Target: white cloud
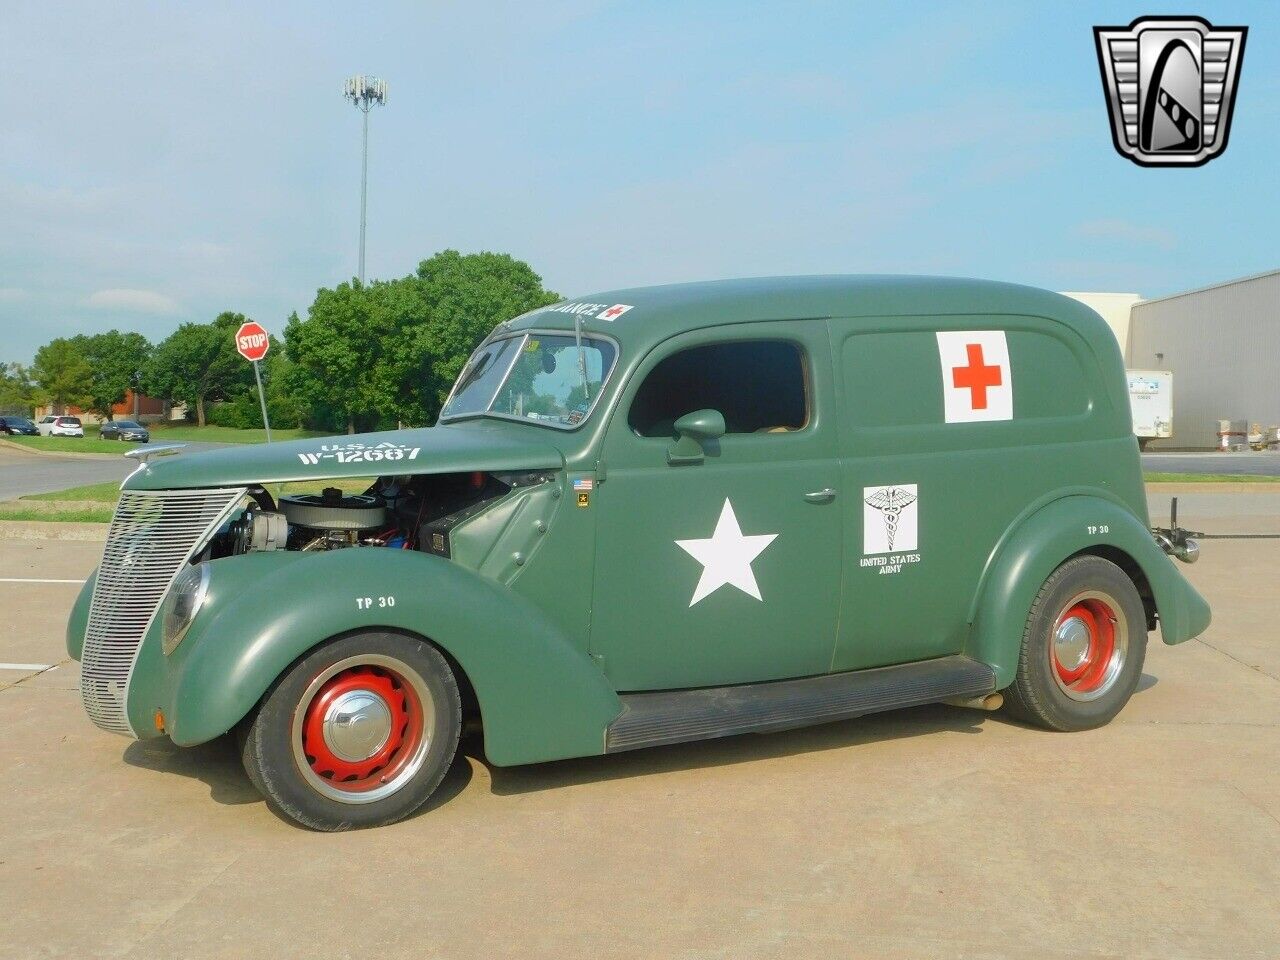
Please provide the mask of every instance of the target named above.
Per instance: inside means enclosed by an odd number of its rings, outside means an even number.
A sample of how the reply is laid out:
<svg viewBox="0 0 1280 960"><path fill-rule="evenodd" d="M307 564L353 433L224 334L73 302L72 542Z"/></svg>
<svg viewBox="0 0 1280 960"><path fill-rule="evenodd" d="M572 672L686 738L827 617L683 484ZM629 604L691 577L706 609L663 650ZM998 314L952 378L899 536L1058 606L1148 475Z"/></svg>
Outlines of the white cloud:
<svg viewBox="0 0 1280 960"><path fill-rule="evenodd" d="M4 287L0 289L0 303L14 303L26 300L29 296L29 292L21 288L13 287Z"/></svg>
<svg viewBox="0 0 1280 960"><path fill-rule="evenodd" d="M129 310L158 314L174 314L180 312L180 306L173 298L156 291L143 289L111 288L96 291L83 301L85 306L102 309Z"/></svg>
<svg viewBox="0 0 1280 960"><path fill-rule="evenodd" d="M1109 240L1147 247L1154 247L1166 250L1173 249L1177 244L1177 236L1170 231L1154 226L1146 225L1123 219L1097 219L1080 224L1075 231L1078 236L1093 239Z"/></svg>

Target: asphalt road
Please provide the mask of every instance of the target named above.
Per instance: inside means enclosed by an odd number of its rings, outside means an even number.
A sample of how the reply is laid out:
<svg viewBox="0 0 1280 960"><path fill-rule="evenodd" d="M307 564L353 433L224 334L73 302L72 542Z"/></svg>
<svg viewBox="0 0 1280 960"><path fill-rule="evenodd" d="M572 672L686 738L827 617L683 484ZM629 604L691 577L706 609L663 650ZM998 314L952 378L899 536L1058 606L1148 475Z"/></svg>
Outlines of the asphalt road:
<svg viewBox="0 0 1280 960"><path fill-rule="evenodd" d="M1143 470L1147 472L1253 475L1280 476L1280 452L1223 453L1219 452L1191 453L1152 453L1141 454Z"/></svg>
<svg viewBox="0 0 1280 960"><path fill-rule="evenodd" d="M0 445L0 500L8 500L31 494L56 491L70 487L121 480L136 467L136 462L125 458L122 452L127 449L122 446L121 457L104 456L91 459L67 458L21 451ZM193 452L228 446L220 443L197 442L188 444L188 450Z"/></svg>
<svg viewBox="0 0 1280 960"><path fill-rule="evenodd" d="M1215 622L1201 639L1168 648L1152 633L1139 691L1114 723L1087 733L1057 734L1023 727L999 715L936 705L804 729L517 768L494 768L472 738L426 811L392 827L346 834L314 835L287 825L267 812L226 740L183 750L165 740L129 741L94 729L79 704L77 665L65 658L62 633L78 584L98 560L102 544L0 541L0 770L0 958L224 958L552 958L840 958L1024 960L1274 958L1280 938L1280 661L1273 591L1280 541L1213 541L1196 566L1178 566L1214 605ZM1185 520L1194 526L1280 532L1280 493L1243 492L1187 498Z"/></svg>

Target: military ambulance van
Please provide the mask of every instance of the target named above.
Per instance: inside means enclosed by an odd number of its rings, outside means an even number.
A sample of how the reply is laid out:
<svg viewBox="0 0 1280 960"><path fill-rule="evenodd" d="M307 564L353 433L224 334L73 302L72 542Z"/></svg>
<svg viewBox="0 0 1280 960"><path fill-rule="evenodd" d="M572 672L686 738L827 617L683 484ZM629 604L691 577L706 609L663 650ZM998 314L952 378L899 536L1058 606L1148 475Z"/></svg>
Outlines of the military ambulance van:
<svg viewBox="0 0 1280 960"><path fill-rule="evenodd" d="M1150 631L1176 645L1205 630L1211 613L1150 532L1121 355L1104 321L1076 300L1023 286L952 279L832 276L696 283L612 292L544 307L499 325L471 356L434 427L171 456L136 450L99 567L77 600L66 635L89 717L105 731L195 745L233 732L250 778L281 817L318 830L389 824L424 804L453 760L464 721L481 726L486 760L501 767L776 729L939 701L995 709L1053 731L1079 731L1108 723L1136 690ZM309 480L322 494L280 495L279 483Z"/></svg>

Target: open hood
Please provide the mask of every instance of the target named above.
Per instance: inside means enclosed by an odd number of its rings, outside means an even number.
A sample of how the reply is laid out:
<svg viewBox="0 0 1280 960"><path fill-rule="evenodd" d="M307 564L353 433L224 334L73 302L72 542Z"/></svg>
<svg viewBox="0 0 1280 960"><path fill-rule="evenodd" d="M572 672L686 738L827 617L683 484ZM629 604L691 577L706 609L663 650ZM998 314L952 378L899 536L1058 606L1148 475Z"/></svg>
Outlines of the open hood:
<svg viewBox="0 0 1280 960"><path fill-rule="evenodd" d="M198 453L185 453L149 460L125 480L125 490L150 490L228 486L383 475L430 474L467 471L538 470L562 468L564 460L561 451L551 444L516 435L510 430L496 430L475 421L451 425L240 446Z"/></svg>

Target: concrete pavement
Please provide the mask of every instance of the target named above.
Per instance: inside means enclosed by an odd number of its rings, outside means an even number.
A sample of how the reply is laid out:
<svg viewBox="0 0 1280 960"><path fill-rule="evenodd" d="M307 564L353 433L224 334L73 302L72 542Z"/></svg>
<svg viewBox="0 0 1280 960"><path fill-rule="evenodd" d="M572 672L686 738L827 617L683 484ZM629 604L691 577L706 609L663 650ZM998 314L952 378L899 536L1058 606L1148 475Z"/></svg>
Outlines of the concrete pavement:
<svg viewBox="0 0 1280 960"><path fill-rule="evenodd" d="M122 480L137 464L122 457L104 457L92 459L72 459L20 451L6 447L0 449L0 500L8 500L31 494L51 492L76 486Z"/></svg>
<svg viewBox="0 0 1280 960"><path fill-rule="evenodd" d="M0 957L289 958L449 957L736 958L1275 958L1280 936L1280 661L1274 593L1280 541L1214 541L1196 567L1181 567L1215 606L1215 622L1203 639L1170 648L1153 635L1141 690L1113 725L1084 734L1049 734L984 714L939 705L813 728L513 769L490 768L471 740L428 811L391 828L338 835L310 834L285 825L265 810L225 741L183 751L164 741L131 742L96 731L80 711L75 668L62 653L62 627L76 584L0 582L0 662L57 665L51 670L0 671L0 885ZM100 544L0 542L0 578L80 579L94 566ZM1184 523L1219 529L1280 532L1280 504L1273 495L1227 494L1184 504Z"/></svg>
<svg viewBox="0 0 1280 960"><path fill-rule="evenodd" d="M9 445L0 446L0 500L8 500L31 494L57 491L76 486L123 480L137 465L135 461L125 458L123 454L138 446L121 444L121 457L103 456L91 459L60 457L42 453L30 453L15 449ZM195 442L187 445L191 452L216 449L229 445L221 443Z"/></svg>

